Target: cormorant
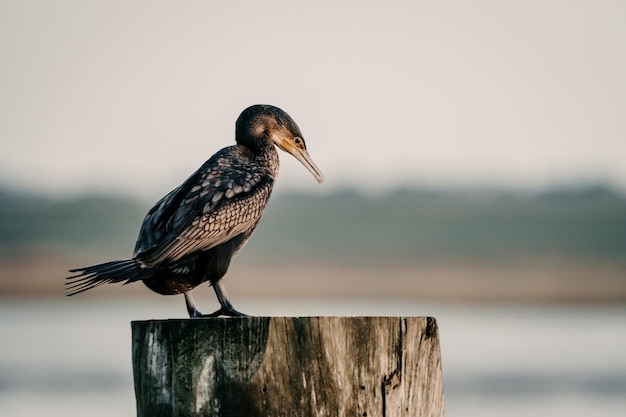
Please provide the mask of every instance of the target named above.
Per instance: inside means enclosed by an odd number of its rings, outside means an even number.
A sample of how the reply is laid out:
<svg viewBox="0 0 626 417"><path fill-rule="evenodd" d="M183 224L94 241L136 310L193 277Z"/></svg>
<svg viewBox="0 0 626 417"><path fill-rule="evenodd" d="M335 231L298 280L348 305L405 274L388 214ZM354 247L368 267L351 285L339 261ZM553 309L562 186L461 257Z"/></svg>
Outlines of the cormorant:
<svg viewBox="0 0 626 417"><path fill-rule="evenodd" d="M277 177L279 166L279 158L275 145L294 156L312 173L319 183L323 182L323 175L310 158L300 129L291 117L281 109L268 105L254 105L244 110L236 121L235 137L236 143L217 152L181 185L162 198L147 214L140 230L132 259L114 261L92 266L70 270L74 275L67 278L68 295L74 295L106 283L128 283L141 281L151 290L163 295L184 294L188 312L191 318L203 316L194 305L191 290L203 282L210 281L222 308L207 316L239 316L243 314L234 309L227 296L222 280L232 259L245 244L258 224Z"/></svg>

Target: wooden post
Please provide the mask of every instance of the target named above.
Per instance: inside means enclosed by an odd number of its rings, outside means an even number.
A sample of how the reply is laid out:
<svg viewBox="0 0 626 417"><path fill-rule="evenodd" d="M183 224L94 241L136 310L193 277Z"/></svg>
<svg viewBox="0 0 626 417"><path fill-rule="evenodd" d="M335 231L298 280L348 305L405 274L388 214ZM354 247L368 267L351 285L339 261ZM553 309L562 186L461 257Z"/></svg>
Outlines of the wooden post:
<svg viewBox="0 0 626 417"><path fill-rule="evenodd" d="M430 317L245 317L144 321L132 322L133 365L138 417L166 416L257 417L263 416L308 417L328 416L397 417L444 416L443 388L438 330L436 320Z"/></svg>

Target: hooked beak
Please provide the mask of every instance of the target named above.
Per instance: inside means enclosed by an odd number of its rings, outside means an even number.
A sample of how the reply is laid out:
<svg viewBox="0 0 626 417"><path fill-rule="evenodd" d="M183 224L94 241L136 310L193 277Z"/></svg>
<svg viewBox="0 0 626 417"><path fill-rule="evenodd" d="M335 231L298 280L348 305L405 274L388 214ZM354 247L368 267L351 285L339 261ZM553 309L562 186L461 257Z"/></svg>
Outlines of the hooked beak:
<svg viewBox="0 0 626 417"><path fill-rule="evenodd" d="M283 139L279 141L275 139L275 142L279 148L295 157L299 161L309 170L320 184L324 181L324 177L320 169L314 163L309 155L303 142L297 142L293 139ZM294 138L298 140L303 140L300 138Z"/></svg>
<svg viewBox="0 0 626 417"><path fill-rule="evenodd" d="M295 147L288 151L287 151L303 164L314 176L320 185L324 181L324 177L322 172L320 170L315 164L310 157L306 149L300 149Z"/></svg>

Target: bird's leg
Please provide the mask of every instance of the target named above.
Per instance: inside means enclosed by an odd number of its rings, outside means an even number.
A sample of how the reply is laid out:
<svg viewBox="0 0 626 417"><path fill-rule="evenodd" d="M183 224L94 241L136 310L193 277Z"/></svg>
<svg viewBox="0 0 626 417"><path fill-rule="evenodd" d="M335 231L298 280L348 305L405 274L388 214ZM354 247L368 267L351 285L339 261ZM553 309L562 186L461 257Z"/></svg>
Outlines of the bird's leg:
<svg viewBox="0 0 626 417"><path fill-rule="evenodd" d="M190 318L194 318L201 317L202 315L195 305L192 294L190 289L190 291L184 293L184 294L187 310L189 314Z"/></svg>
<svg viewBox="0 0 626 417"><path fill-rule="evenodd" d="M212 284L213 287L219 302L221 306L221 308L215 312L207 315L201 315L205 317L231 316L229 317L247 316L246 315L234 309L231 303L228 298L226 291L221 279L216 282Z"/></svg>

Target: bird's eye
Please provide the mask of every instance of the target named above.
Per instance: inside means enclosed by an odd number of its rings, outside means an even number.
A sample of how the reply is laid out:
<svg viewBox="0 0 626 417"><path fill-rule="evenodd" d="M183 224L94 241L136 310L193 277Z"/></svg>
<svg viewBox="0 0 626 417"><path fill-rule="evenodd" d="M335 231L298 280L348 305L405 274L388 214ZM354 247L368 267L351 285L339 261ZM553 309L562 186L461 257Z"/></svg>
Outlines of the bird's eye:
<svg viewBox="0 0 626 417"><path fill-rule="evenodd" d="M295 137L294 139L294 143L298 145L302 144L303 140L299 137Z"/></svg>

